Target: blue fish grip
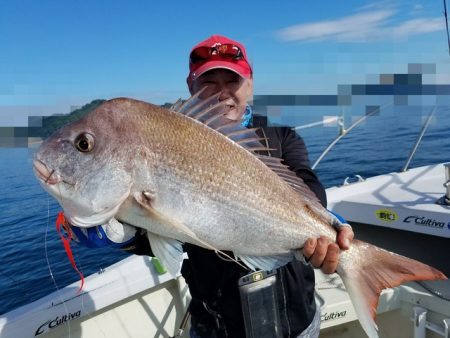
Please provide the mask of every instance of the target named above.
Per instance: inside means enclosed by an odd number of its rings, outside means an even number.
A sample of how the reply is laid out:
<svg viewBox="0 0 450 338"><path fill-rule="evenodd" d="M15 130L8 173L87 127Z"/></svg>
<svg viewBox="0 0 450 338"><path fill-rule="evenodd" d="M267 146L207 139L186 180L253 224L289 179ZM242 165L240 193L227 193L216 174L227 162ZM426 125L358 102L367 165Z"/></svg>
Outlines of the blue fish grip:
<svg viewBox="0 0 450 338"><path fill-rule="evenodd" d="M348 223L344 218L345 217L343 217L337 213L327 209L327 211L333 215L338 219L340 223L345 224L345 226L349 226L351 229L351 227Z"/></svg>
<svg viewBox="0 0 450 338"><path fill-rule="evenodd" d="M102 227L103 226L99 226L87 228L80 228L72 225L71 229L76 236L76 241L81 245L90 248L97 248L106 247L121 248L128 245L132 244L136 238L133 237L124 242L118 243L110 240Z"/></svg>

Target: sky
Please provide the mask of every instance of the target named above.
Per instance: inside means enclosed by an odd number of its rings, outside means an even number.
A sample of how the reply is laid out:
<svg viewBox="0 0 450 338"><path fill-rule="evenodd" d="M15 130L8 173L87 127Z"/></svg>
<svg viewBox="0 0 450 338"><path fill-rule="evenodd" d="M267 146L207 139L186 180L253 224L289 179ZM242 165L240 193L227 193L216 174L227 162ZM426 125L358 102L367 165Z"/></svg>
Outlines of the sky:
<svg viewBox="0 0 450 338"><path fill-rule="evenodd" d="M211 1L89 0L0 0L0 126L27 126L28 115L64 114L93 100L126 96L158 104L189 97L186 85L189 52L195 44L213 34L221 34L240 41L246 46L254 71L255 95L288 94L336 94L338 84L362 84L377 80L379 73L408 73L408 63L436 64L436 74L429 80L445 84L450 78L449 56L442 0L336 1L242 1L215 2Z"/></svg>

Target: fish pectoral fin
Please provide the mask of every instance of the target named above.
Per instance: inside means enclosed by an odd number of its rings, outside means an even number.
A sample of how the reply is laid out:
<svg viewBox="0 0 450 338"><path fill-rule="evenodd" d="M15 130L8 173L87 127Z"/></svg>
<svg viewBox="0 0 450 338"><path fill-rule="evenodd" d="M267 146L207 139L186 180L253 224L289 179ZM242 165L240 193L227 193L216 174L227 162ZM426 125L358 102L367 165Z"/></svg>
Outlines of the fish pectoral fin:
<svg viewBox="0 0 450 338"><path fill-rule="evenodd" d="M192 239L191 244L195 244L214 251L219 253L231 260L235 261L238 265L242 265L235 259L224 252L216 248L212 245L201 239L190 229L184 224L173 219L172 218L161 213L152 206L152 200L147 196L145 192L140 193L135 193L134 197L138 204L142 206L149 214L149 216L158 222L165 225L178 232L187 236Z"/></svg>
<svg viewBox="0 0 450 338"><path fill-rule="evenodd" d="M155 209L152 205L152 199L148 197L146 191L141 193L135 193L134 197L138 204L146 210L151 218L155 220L159 223L163 224L170 227L178 232L182 233L193 239L193 240L200 241L197 236L193 231L183 224L167 216ZM208 243L208 248L213 248Z"/></svg>
<svg viewBox="0 0 450 338"><path fill-rule="evenodd" d="M149 191L143 191L141 192L135 192L133 196L136 201L139 205L145 209L146 209L151 212L153 209L152 205L155 197L155 194Z"/></svg>
<svg viewBox="0 0 450 338"><path fill-rule="evenodd" d="M183 253L182 244L180 241L170 238L162 236L149 232L147 232L147 236L153 253L162 262L164 266L171 275L175 278L180 269L183 258Z"/></svg>
<svg viewBox="0 0 450 338"><path fill-rule="evenodd" d="M244 264L254 271L258 269L265 271L273 270L289 263L294 257L294 253L289 253L284 255L268 256L261 256L239 255L235 255L240 259L241 259Z"/></svg>

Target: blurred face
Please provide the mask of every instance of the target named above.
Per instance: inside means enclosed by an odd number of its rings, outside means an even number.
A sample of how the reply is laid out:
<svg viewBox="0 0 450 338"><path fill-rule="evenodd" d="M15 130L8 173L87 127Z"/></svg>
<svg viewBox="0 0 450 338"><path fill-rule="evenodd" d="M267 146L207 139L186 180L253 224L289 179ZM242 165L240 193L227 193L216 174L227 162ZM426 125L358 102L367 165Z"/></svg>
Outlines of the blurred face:
<svg viewBox="0 0 450 338"><path fill-rule="evenodd" d="M225 101L230 108L230 111L225 116L232 120L240 120L245 112L247 101L253 96L253 83L252 79L246 79L234 72L226 69L213 69L203 74L191 83L189 87L191 94L194 94L204 87L207 87L205 91L200 95L201 100L220 92L221 94L219 98L220 101Z"/></svg>

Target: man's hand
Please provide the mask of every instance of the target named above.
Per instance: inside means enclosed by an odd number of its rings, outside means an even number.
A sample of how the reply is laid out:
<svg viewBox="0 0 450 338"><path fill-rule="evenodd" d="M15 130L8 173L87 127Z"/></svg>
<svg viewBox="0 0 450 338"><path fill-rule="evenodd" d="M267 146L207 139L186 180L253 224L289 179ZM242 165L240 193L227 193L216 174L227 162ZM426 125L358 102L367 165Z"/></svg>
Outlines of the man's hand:
<svg viewBox="0 0 450 338"><path fill-rule="evenodd" d="M313 267L321 269L323 273L328 274L335 272L338 264L340 250L345 250L349 249L351 241L353 240L354 234L351 228L347 226L343 226L336 231L338 231L336 240L337 244L324 237L317 238L309 238L305 244L303 250L303 254Z"/></svg>

